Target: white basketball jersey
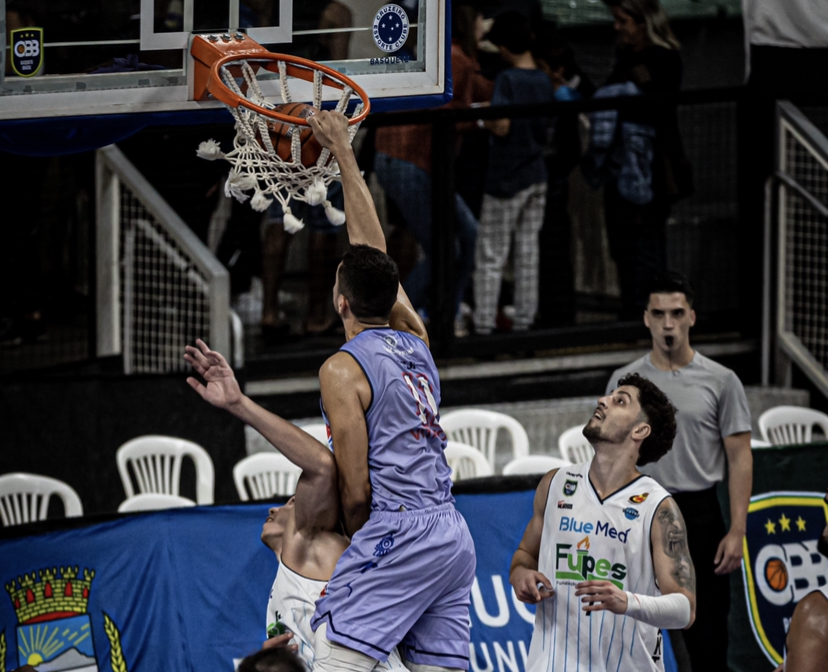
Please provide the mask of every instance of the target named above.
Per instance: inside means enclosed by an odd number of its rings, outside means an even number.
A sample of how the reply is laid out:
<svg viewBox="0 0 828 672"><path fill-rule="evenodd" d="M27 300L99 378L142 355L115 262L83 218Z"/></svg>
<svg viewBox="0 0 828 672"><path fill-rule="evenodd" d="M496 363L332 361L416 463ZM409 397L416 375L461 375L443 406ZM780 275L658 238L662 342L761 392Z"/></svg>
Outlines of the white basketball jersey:
<svg viewBox="0 0 828 672"><path fill-rule="evenodd" d="M572 670L663 672L661 632L658 628L640 622L625 615L616 615L608 611L583 612L580 596L575 596L576 584L588 580L607 580L626 591L653 596L661 594L655 583L650 538L652 520L657 507L670 494L651 478L643 475L601 501L588 477L590 462L561 468L551 482L545 511L538 568L552 583L556 595L537 605L534 629L527 664L527 672L567 672Z"/></svg>
<svg viewBox="0 0 828 672"><path fill-rule="evenodd" d="M327 581L314 580L299 575L281 562L271 590L267 611L267 619L266 628L279 621L290 631L295 634L290 643L299 646L298 655L309 672L312 670L314 661L314 633L310 625L315 609L315 603L327 587ZM374 670L378 672L407 672L395 648L385 663L378 663Z"/></svg>

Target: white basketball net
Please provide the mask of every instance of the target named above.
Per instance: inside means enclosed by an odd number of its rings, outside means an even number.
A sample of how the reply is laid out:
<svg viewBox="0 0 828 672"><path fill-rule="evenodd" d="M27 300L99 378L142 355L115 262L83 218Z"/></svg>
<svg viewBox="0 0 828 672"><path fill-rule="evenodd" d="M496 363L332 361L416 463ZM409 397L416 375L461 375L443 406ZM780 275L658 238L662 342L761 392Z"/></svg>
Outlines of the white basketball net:
<svg viewBox="0 0 828 672"><path fill-rule="evenodd" d="M224 158L233 166L225 185L225 193L244 203L250 197L252 209L262 212L268 209L275 198L282 206L286 231L295 232L304 226L303 222L292 215L289 205L291 198L313 205L324 205L327 217L332 224L341 225L345 220L344 213L333 206L327 198L327 187L339 174L338 164L325 147L315 164L307 168L301 162L301 129L290 123L291 160L283 160L275 151L267 125L269 118L240 104L235 108L227 106L235 120L234 149L225 154L215 140L201 142L197 152L198 156L210 160ZM247 86L246 96L227 67L221 67L221 77L226 86L237 95L267 109L275 109L275 105L265 101L254 71L247 61L238 61L231 64L240 67ZM282 103L293 103L285 62L278 61ZM324 73L314 70L312 107L321 109ZM346 109L354 93L352 88L344 86L335 110L347 116ZM349 137L352 141L360 124L349 125ZM349 117L357 116L363 108L361 100Z"/></svg>

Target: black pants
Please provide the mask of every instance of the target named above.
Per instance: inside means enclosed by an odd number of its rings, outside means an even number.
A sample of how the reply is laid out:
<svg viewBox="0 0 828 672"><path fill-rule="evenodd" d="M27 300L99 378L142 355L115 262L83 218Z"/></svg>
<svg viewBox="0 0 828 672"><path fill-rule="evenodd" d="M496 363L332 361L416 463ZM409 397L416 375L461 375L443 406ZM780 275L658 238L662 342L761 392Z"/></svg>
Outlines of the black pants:
<svg viewBox="0 0 828 672"><path fill-rule="evenodd" d="M695 492L677 493L673 495L686 522L689 548L696 575L696 616L694 624L682 633L694 672L727 672L728 618L730 606L730 575L715 575L714 570L714 559L719 544L726 532L715 487L706 490Z"/></svg>
<svg viewBox="0 0 828 672"><path fill-rule="evenodd" d="M640 319L649 299L648 289L651 279L666 269L666 224L670 211L669 202L660 198L647 205L634 205L620 196L614 184L605 185L604 197L606 229L611 256L616 263L621 294L622 305L621 320Z"/></svg>

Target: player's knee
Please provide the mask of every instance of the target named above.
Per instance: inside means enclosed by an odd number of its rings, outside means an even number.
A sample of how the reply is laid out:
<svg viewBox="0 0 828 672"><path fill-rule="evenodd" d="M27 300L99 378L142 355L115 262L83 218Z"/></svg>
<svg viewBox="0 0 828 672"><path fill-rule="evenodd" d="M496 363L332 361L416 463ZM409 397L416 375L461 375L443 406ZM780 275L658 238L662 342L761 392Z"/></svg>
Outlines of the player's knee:
<svg viewBox="0 0 828 672"><path fill-rule="evenodd" d="M819 592L812 592L800 601L795 608L792 620L799 622L802 626L808 623L813 619L818 619L821 623L828 615L828 600Z"/></svg>
<svg viewBox="0 0 828 672"><path fill-rule="evenodd" d="M360 652L330 641L327 636L327 623L322 623L315 632L314 647L314 672L370 672L376 667L378 660Z"/></svg>

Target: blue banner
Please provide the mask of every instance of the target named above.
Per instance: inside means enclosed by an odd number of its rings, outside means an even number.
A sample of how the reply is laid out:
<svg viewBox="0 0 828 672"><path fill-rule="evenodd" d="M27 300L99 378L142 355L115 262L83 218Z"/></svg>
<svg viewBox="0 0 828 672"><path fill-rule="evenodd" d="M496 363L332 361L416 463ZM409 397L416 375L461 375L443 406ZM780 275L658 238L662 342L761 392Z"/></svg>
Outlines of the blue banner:
<svg viewBox="0 0 828 672"><path fill-rule="evenodd" d="M187 508L126 516L107 522L25 538L0 541L0 576L7 593L0 601L0 672L28 663L55 671L81 668L86 672L231 672L236 661L259 648L265 638L265 610L277 563L274 555L258 538L270 504ZM473 672L523 672L530 642L534 609L517 601L508 582L509 564L532 512L533 490L507 493L457 496L458 507L468 522L476 545L478 561L471 608L472 632L471 658Z"/></svg>

